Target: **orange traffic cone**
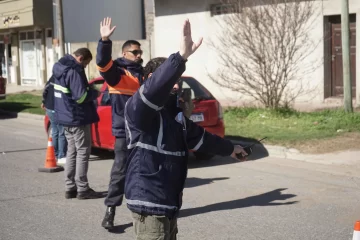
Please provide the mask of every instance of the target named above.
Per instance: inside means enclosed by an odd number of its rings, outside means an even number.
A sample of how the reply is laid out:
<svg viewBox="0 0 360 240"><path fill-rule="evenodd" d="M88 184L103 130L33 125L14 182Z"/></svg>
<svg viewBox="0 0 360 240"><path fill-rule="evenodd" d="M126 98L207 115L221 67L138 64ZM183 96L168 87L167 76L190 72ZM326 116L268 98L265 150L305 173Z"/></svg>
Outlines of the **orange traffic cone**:
<svg viewBox="0 0 360 240"><path fill-rule="evenodd" d="M360 240L360 221L357 221L354 226L353 238L351 239L356 240Z"/></svg>
<svg viewBox="0 0 360 240"><path fill-rule="evenodd" d="M65 169L62 167L57 165L55 157L55 152L54 147L52 143L52 137L50 136L48 140L48 145L46 155L45 163L45 167L43 168L39 168L38 171L41 172L46 172L50 173L63 171Z"/></svg>

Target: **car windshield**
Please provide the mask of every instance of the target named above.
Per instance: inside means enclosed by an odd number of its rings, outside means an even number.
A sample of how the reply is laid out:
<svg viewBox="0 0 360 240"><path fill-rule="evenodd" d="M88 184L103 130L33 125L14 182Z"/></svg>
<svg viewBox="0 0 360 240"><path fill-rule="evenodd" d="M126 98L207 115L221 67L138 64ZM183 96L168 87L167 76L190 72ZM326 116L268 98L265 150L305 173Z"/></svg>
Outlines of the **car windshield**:
<svg viewBox="0 0 360 240"><path fill-rule="evenodd" d="M191 98L194 100L199 100L197 101L206 100L213 100L214 98L210 92L202 85L196 80L194 78L188 77L181 77L181 80L180 85L181 89L191 89Z"/></svg>

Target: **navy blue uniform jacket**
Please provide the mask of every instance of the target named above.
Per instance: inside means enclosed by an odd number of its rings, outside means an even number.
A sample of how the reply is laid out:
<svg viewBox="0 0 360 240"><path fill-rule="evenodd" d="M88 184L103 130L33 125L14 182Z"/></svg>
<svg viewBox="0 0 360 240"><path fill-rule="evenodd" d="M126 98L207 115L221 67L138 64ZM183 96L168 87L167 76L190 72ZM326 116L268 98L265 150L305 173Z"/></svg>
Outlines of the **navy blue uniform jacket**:
<svg viewBox="0 0 360 240"><path fill-rule="evenodd" d="M53 75L55 79L54 90L54 100L55 120L60 124L66 126L79 126L91 124L99 121L99 118L94 101L98 96L98 91L94 89L90 88L84 69L76 60L72 55L66 55L53 65Z"/></svg>
<svg viewBox="0 0 360 240"><path fill-rule="evenodd" d="M185 70L185 62L177 52L171 55L152 75L128 101L125 108L126 135L127 145L129 152L125 188L125 193L128 208L132 211L141 214L165 216L171 218L176 217L181 206L182 193L187 175L187 161L189 149L225 156L230 156L234 149L232 143L208 132L184 116L181 111L174 112L163 108L175 83Z"/></svg>
<svg viewBox="0 0 360 240"><path fill-rule="evenodd" d="M124 108L127 101L139 88L142 82L143 74L143 69L141 65L135 62L123 58L119 58L114 61L112 59L112 44L111 40L105 41L100 40L98 44L96 62L101 75L108 84L111 101L112 111L112 134L116 137L125 138Z"/></svg>

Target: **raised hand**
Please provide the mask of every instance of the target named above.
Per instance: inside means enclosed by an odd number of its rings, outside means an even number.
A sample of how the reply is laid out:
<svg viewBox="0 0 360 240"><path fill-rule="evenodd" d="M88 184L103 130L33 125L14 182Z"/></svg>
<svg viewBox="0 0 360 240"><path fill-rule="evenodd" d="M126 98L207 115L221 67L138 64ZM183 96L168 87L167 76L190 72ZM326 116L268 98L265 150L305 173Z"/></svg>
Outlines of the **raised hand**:
<svg viewBox="0 0 360 240"><path fill-rule="evenodd" d="M197 43L194 43L192 39L191 32L191 27L190 23L188 19L186 19L183 26L181 43L180 44L180 50L179 52L181 56L185 59L186 59L196 51L202 43L203 38L200 38Z"/></svg>
<svg viewBox="0 0 360 240"><path fill-rule="evenodd" d="M105 19L101 22L100 23L100 33L103 41L104 40L108 40L109 38L113 33L116 27L116 26L111 27L111 18L107 17L108 18L103 18Z"/></svg>

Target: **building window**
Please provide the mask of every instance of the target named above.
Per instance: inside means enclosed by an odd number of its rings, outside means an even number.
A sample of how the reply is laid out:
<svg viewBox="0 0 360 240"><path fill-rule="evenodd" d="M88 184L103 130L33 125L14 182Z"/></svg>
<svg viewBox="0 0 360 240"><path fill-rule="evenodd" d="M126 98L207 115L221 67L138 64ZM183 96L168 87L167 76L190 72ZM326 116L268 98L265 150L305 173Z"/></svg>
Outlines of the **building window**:
<svg viewBox="0 0 360 240"><path fill-rule="evenodd" d="M26 40L27 39L27 35L26 32L20 32L20 34L19 35L21 36L19 36L20 40Z"/></svg>
<svg viewBox="0 0 360 240"><path fill-rule="evenodd" d="M52 38L53 37L52 30L53 29L47 29L46 32L46 37L48 38Z"/></svg>
<svg viewBox="0 0 360 240"><path fill-rule="evenodd" d="M222 3L218 4L214 4L210 5L210 10L211 16L227 14L232 13L237 13L239 8L237 3L229 3L225 4Z"/></svg>
<svg viewBox="0 0 360 240"><path fill-rule="evenodd" d="M35 33L35 38L37 39L41 39L42 37L42 31L40 30L36 30Z"/></svg>
<svg viewBox="0 0 360 240"><path fill-rule="evenodd" d="M31 40L29 39L35 39L34 34L34 32L33 31L29 32L31 31L27 32L27 39Z"/></svg>

